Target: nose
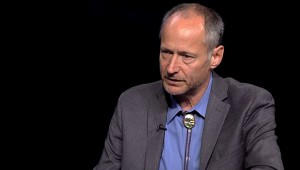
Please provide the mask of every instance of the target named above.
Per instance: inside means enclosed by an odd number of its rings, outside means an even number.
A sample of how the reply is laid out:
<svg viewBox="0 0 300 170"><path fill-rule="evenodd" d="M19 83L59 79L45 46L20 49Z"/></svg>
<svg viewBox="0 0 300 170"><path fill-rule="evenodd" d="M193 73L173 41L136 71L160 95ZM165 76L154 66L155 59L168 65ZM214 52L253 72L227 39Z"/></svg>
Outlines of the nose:
<svg viewBox="0 0 300 170"><path fill-rule="evenodd" d="M179 64L179 57L175 54L174 54L168 64L167 69L168 74L173 74L179 72L180 69Z"/></svg>

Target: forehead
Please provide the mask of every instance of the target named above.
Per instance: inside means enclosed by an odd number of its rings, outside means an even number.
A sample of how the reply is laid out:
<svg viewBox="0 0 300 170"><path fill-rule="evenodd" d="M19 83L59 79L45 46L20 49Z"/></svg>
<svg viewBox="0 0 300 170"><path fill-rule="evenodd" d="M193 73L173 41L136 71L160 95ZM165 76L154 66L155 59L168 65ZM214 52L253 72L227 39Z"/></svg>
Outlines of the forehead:
<svg viewBox="0 0 300 170"><path fill-rule="evenodd" d="M184 14L178 13L180 14L173 14L166 22L164 26L163 31L168 30L178 29L181 30L189 30L200 31L204 31L205 21L204 17L194 14Z"/></svg>
<svg viewBox="0 0 300 170"><path fill-rule="evenodd" d="M173 15L165 24L165 25L162 31L162 37L160 38L164 38L166 36L175 36L179 35L181 36L193 38L193 36L199 35L203 36L205 33L204 23L204 19L202 16L194 15L185 16L181 15Z"/></svg>
<svg viewBox="0 0 300 170"><path fill-rule="evenodd" d="M166 22L167 23L171 23L175 21L182 20L191 20L198 21L198 24L200 21L203 25L205 18L204 20L204 15L196 13L192 11L181 11L183 12L179 12L172 14Z"/></svg>

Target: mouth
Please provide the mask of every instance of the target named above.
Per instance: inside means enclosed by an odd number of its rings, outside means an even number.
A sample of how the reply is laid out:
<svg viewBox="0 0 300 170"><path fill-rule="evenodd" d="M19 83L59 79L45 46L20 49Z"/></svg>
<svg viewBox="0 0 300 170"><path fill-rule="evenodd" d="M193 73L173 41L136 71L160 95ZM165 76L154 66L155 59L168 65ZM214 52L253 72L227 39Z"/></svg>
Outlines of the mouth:
<svg viewBox="0 0 300 170"><path fill-rule="evenodd" d="M180 80L168 77L165 77L166 82L171 85L174 84L174 85L179 83L183 81L181 80Z"/></svg>

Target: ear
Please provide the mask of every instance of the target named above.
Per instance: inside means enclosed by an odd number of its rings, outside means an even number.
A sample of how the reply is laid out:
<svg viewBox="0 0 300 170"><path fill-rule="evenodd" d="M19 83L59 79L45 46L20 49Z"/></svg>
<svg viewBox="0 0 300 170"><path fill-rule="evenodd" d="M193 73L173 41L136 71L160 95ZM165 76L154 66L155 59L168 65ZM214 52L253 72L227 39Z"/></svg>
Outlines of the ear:
<svg viewBox="0 0 300 170"><path fill-rule="evenodd" d="M212 55L210 63L211 63L210 66L211 69L215 69L221 62L223 58L224 50L224 46L222 45L220 45L214 49Z"/></svg>

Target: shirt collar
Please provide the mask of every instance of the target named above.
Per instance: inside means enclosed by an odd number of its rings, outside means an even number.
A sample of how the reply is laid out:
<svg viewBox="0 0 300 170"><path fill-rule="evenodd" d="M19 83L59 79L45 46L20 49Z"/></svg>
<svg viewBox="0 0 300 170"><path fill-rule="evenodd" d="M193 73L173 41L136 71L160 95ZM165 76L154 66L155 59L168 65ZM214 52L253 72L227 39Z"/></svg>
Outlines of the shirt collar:
<svg viewBox="0 0 300 170"><path fill-rule="evenodd" d="M200 115L197 116L203 116L201 117L205 118L208 101L211 89L213 77L212 78L212 74L210 74L210 80L207 89L206 89L204 94L198 103L192 108L187 112L190 112L196 110ZM182 109L175 99L174 96L170 95L171 100L171 104L168 108L167 121L167 123L170 123L177 114L178 112L182 110Z"/></svg>

